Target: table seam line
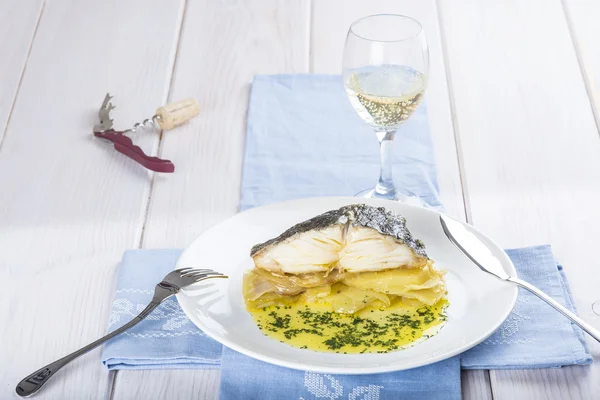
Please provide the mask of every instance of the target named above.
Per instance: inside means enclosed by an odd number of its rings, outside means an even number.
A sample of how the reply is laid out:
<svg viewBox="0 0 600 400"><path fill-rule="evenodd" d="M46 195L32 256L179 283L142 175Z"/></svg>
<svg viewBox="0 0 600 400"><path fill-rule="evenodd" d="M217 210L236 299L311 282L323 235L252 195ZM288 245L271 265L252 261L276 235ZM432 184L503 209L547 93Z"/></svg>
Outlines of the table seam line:
<svg viewBox="0 0 600 400"><path fill-rule="evenodd" d="M445 37L445 31L441 16L439 0L435 0L436 13L438 24L441 49L445 73L448 92L448 101L449 101L453 133L458 167L462 201L465 220L470 223L472 219L471 215L467 184L466 173L464 166L462 151L462 146L460 136L460 130L458 124L458 120L456 117L456 111L454 93L452 83L452 74L449 64L447 47Z"/></svg>
<svg viewBox="0 0 600 400"><path fill-rule="evenodd" d="M574 32L572 28L572 19L564 0L560 0L562 11L573 48L577 62L587 95L596 127L596 131L600 136L600 112L596 108L593 90L590 83L590 79L584 64L583 62L582 53Z"/></svg>
<svg viewBox="0 0 600 400"><path fill-rule="evenodd" d="M449 63L444 25L442 21L440 9L440 0L435 0L434 4L436 8L436 14L438 25L441 49L448 93L448 99L450 108L453 132L459 175L464 212L466 222L471 223L472 221L467 183L466 174L462 152L462 145L460 137L460 130L458 124L457 113L455 105L455 100L452 82L452 75ZM491 374L491 370L484 370L484 384L486 391L489 395L491 400L494 400L494 389L492 383Z"/></svg>
<svg viewBox="0 0 600 400"><path fill-rule="evenodd" d="M113 400L115 391L116 389L116 382L117 378L118 370L113 370L115 371L109 371L109 381L110 383L109 400Z"/></svg>
<svg viewBox="0 0 600 400"><path fill-rule="evenodd" d="M179 19L179 28L177 36L170 76L168 77L169 85L166 102L168 103L171 97L177 64L183 33L183 27L185 22L185 18L188 6L188 0L182 0L183 4L181 15ZM145 235L144 235L149 215L156 173L154 172L151 179L145 204L142 224L140 232L140 239L137 247L141 249L143 244ZM116 385L118 376L118 372L116 369L112 380L110 383L110 391L109 400L114 400L116 391ZM160 157L162 146L163 130L161 130L159 136L156 151L156 155Z"/></svg>
<svg viewBox="0 0 600 400"><path fill-rule="evenodd" d="M314 8L314 0L308 0L307 27L307 54L306 69L308 73L312 73L314 69L312 53L313 24L314 20L313 16Z"/></svg>
<svg viewBox="0 0 600 400"><path fill-rule="evenodd" d="M177 36L176 49L173 59L173 63L169 79L169 90L168 88L166 103L168 104L171 99L174 80L176 73L177 61L179 54L183 32L183 28L188 6L188 0L183 0L183 5L179 25L179 31ZM155 182L156 172L154 172L151 179L148 192L140 235L140 239L138 243L138 248L142 248L144 242L146 225L148 221L148 217L150 213L151 201ZM159 158L161 155L164 130L161 130L159 135L156 154Z"/></svg>
<svg viewBox="0 0 600 400"><path fill-rule="evenodd" d="M1 152L3 144L7 135L13 113L20 91L30 57L32 50L43 15L45 8L46 4L46 0L43 0L40 9L29 47L21 73L19 77L19 81L18 83L4 128L0 137L0 152Z"/></svg>

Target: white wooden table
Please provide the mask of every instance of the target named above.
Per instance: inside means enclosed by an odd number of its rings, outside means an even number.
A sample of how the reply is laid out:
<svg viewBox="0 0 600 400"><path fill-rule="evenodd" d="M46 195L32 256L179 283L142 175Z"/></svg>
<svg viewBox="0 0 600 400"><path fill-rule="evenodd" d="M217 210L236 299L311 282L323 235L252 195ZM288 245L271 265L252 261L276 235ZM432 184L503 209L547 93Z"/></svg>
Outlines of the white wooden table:
<svg viewBox="0 0 600 400"><path fill-rule="evenodd" d="M0 283L0 399L14 398L14 385L26 374L106 333L115 269L125 248L183 247L206 229L237 211L249 82L257 73L340 73L342 47L348 25L359 16L384 12L408 14L423 22L430 45L432 74L427 96L431 130L434 137L442 198L449 213L475 224L506 248L550 243L567 272L580 314L600 329L600 317L592 312L591 304L600 299L600 260L597 256L600 229L600 2L592 0L437 0L333 0L101 0L0 0ZM97 349L64 369L38 396L42 399L182 399L217 397L220 373L210 370L105 371ZM115 95L115 120L124 125L151 114L160 104L193 96L199 100L203 111L191 124L163 135L142 132L134 138L145 149L175 161L175 175L151 174L91 136L94 115L107 90ZM591 399L600 397L600 364L551 370L463 372L464 399ZM600 345L588 341L597 364L600 359Z"/></svg>

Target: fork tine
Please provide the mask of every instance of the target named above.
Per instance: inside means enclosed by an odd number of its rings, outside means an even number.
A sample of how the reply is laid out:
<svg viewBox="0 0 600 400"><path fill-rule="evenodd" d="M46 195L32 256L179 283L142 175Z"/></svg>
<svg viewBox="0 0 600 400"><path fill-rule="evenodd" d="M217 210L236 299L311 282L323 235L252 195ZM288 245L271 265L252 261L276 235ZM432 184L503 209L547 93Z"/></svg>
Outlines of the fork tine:
<svg viewBox="0 0 600 400"><path fill-rule="evenodd" d="M186 267L184 268L178 269L173 272L181 273L179 274L187 272L193 269L194 268Z"/></svg>
<svg viewBox="0 0 600 400"><path fill-rule="evenodd" d="M184 278L196 278L200 277L213 276L222 275L221 273L213 271L209 271L211 272L201 272L185 275Z"/></svg>
<svg viewBox="0 0 600 400"><path fill-rule="evenodd" d="M209 276L200 277L193 282L194 283L196 283L207 279L216 278L229 278L227 277L229 276L218 273L217 275L213 275Z"/></svg>
<svg viewBox="0 0 600 400"><path fill-rule="evenodd" d="M212 270L208 269L191 269L181 274L183 276L195 273L204 273L213 272Z"/></svg>
<svg viewBox="0 0 600 400"><path fill-rule="evenodd" d="M190 269L182 273L181 274L182 277L185 277L192 274L200 273L204 273L215 272L209 269Z"/></svg>

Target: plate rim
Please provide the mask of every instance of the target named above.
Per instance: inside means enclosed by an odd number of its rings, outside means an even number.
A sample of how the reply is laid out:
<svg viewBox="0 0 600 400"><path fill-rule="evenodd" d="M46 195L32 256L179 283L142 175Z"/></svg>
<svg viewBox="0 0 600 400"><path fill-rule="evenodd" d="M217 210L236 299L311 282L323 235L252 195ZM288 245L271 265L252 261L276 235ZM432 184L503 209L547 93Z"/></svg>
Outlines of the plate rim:
<svg viewBox="0 0 600 400"><path fill-rule="evenodd" d="M181 300L187 295L182 291L176 294L178 302L184 313L192 323L206 335L222 345L252 358L271 364L285 367L296 370L345 375L365 375L414 369L423 366L433 364L460 354L480 344L492 335L506 320L513 310L518 296L518 289L517 285L512 285L511 303L506 313L499 318L497 323L476 341L457 347L446 353L423 360L416 360L412 362L405 362L401 365L392 364L388 366L368 367L331 367L308 364L303 364L260 353L214 334L211 330L203 330L196 321L193 313L187 310L186 302ZM179 257L174 269L180 268L180 264L195 243L201 240L203 236L218 226L241 215L272 206L284 206L288 204L307 202L334 201L348 201L358 203L366 199L348 196L318 196L274 202L247 209L237 213L208 228L189 243ZM403 203L403 206L439 215L447 216L459 222L476 233L486 238L489 243L502 251L512 270L506 272L517 278L517 272L514 264L504 249L491 238L472 225L451 216L441 211ZM383 203L397 203L393 201L376 199ZM472 263L467 257L463 255L468 262ZM473 268L479 268L474 263Z"/></svg>

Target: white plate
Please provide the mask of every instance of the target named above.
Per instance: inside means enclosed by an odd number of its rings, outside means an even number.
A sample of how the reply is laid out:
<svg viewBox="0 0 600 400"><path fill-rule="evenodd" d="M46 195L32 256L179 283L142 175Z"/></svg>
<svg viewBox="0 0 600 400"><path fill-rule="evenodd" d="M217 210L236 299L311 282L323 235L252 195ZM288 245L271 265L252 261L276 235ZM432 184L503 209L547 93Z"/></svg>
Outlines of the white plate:
<svg viewBox="0 0 600 400"><path fill-rule="evenodd" d="M297 200L264 206L238 214L205 232L188 247L179 259L177 267L210 268L229 275L230 279L214 279L203 282L178 294L177 298L186 315L205 333L229 348L263 361L295 369L342 374L367 374L408 369L436 362L458 354L478 344L491 335L508 316L516 302L517 290L515 286L500 281L479 270L448 241L441 228L437 212L396 202L348 197L328 197ZM245 308L242 293L243 272L254 267L249 254L252 246L278 235L291 226L326 211L355 203L364 203L379 206L398 212L406 218L408 227L416 238L423 240L429 256L436 261L437 266L448 271L446 278L450 305L447 310L448 321L438 334L407 349L383 354L345 354L325 353L295 348L263 335ZM504 251L489 239L490 249L509 274L516 275L514 266ZM469 226L473 233L480 237L486 236Z"/></svg>

